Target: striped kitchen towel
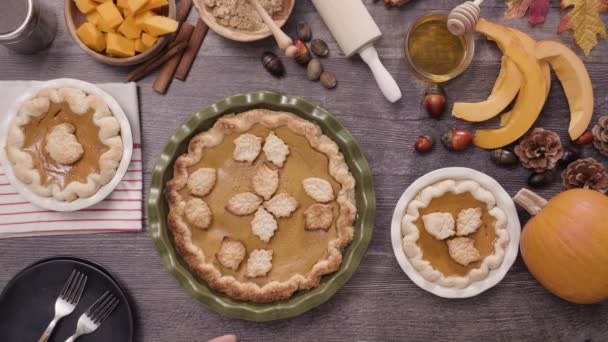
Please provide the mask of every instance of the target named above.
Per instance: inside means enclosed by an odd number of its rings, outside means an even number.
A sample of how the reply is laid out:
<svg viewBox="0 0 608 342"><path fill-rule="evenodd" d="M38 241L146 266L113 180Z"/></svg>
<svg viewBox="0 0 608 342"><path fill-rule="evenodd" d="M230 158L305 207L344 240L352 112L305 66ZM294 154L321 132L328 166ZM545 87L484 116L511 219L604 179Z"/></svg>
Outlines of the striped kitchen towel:
<svg viewBox="0 0 608 342"><path fill-rule="evenodd" d="M141 139L137 93L136 83L109 83L97 85L115 98L121 106L129 119L132 131L134 145L131 163L123 180L107 198L94 206L75 212L56 212L43 209L30 203L14 189L8 180L3 169L4 165L0 165L0 238L65 234L76 234L100 232L127 232L140 231L142 227L143 209L143 183ZM32 85L37 81L0 81L0 108L5 108L28 87Z"/></svg>

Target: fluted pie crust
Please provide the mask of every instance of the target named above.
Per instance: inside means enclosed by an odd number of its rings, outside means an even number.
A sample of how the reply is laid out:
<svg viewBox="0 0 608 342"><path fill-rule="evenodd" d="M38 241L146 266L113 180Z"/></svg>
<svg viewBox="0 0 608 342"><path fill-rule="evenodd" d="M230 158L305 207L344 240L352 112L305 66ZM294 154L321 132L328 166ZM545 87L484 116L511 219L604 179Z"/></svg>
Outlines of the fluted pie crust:
<svg viewBox="0 0 608 342"><path fill-rule="evenodd" d="M509 234L507 230L507 217L504 211L496 205L496 200L493 194L478 183L471 180L444 180L426 187L407 205L405 214L401 223L402 245L405 253L415 270L427 280L445 287L465 288L472 283L486 278L491 270L498 268L503 263L506 247L509 241ZM469 193L478 201L485 203L487 212L495 219L494 228L496 236L494 243L494 252L483 259L478 268L471 269L465 276L446 275L435 269L431 263L423 257L423 252L417 242L421 234L418 227L415 223L420 216L420 210L429 206L433 199L440 197L447 193L460 194Z"/></svg>
<svg viewBox="0 0 608 342"><path fill-rule="evenodd" d="M47 88L42 90L33 98L23 103L20 108L9 129L6 149L8 158L12 163L15 176L24 183L36 194L43 197L53 197L59 201L72 201L78 198L86 198L93 195L113 178L123 155L123 144L120 132L120 124L110 110L107 103L99 96L86 93L79 89L71 88ZM98 130L98 139L104 146L104 152L99 155L95 155L96 151L92 150L87 146L83 147L85 155L95 160L98 164L97 171L83 175L84 181L67 181L62 185L55 180L47 181L42 180L42 172L36 164L33 153L47 153L39 151L43 148L44 143L36 148L35 152L23 150L27 137L24 128L33 120L43 120L49 113L49 109L54 105L66 105L74 115L83 117L91 113L91 122L85 123ZM48 144L48 134L44 141ZM74 127L77 132L81 127Z"/></svg>
<svg viewBox="0 0 608 342"><path fill-rule="evenodd" d="M193 137L189 144L187 153L178 157L174 164L174 176L165 186L165 196L169 204L168 225L174 236L176 249L192 271L212 288L238 300L258 302L270 302L291 297L294 292L319 286L321 276L337 271L342 261L342 251L352 240L356 213L355 198L355 181L336 143L323 133L320 127L291 113L258 109L237 114L225 115L218 120L212 128ZM338 210L335 220L335 236L327 241L327 248L324 257L314 262L311 269L304 274L296 273L291 274L284 280L274 280L261 284L253 279L243 279L228 270L221 268L205 249L210 247L196 243L193 229L186 219L184 210L186 199L182 195L186 189L190 169L202 160L207 150L219 146L227 136L242 135L250 132L260 125L274 132L285 128L299 136L304 137L312 149L324 155L328 161L328 173L339 186L335 201ZM290 154L287 158L287 164L298 152L296 147L290 146ZM305 234L312 234L303 226L298 228ZM300 207L293 215L301 215L304 208ZM240 265L241 269L245 267L246 260ZM240 161L236 163L250 163L250 161ZM278 234L285 228L279 227ZM281 258L276 252L274 258ZM248 255L252 248L247 247ZM304 162L300 167L307 167ZM280 225L282 219L277 219Z"/></svg>

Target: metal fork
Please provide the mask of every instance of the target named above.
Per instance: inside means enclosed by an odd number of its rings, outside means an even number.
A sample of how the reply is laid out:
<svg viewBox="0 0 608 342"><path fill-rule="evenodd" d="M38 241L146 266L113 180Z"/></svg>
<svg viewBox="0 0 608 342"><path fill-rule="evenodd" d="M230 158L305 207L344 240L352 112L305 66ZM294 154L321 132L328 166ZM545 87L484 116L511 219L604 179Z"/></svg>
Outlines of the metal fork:
<svg viewBox="0 0 608 342"><path fill-rule="evenodd" d="M72 342L82 335L89 334L98 329L101 324L105 321L119 304L119 299L118 299L107 291L79 318L75 333L64 342Z"/></svg>
<svg viewBox="0 0 608 342"><path fill-rule="evenodd" d="M79 271L73 270L55 302L55 313L54 317L38 341L41 342L47 342L59 320L72 313L78 304L85 287L87 279L87 276Z"/></svg>

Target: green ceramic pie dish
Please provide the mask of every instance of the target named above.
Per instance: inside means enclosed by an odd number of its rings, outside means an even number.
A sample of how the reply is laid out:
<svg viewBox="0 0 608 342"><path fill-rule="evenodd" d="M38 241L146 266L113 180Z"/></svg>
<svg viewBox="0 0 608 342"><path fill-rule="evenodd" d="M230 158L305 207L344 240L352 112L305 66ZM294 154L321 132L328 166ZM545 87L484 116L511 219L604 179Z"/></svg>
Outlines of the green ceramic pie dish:
<svg viewBox="0 0 608 342"><path fill-rule="evenodd" d="M148 229L164 266L192 296L218 313L228 317L256 321L268 321L297 316L317 306L326 301L351 278L366 251L371 238L375 216L375 196L371 172L365 158L353 137L339 122L334 116L316 105L301 98L272 92L251 92L227 97L195 113L185 124L178 128L165 146L152 171L150 190L147 199ZM241 112L256 108L292 112L301 117L316 123L322 128L323 132L334 140L339 146L357 183L356 189L357 215L353 240L345 250L343 261L339 270L322 278L320 286L312 290L298 291L290 299L263 304L235 300L208 287L205 282L192 273L174 248L173 237L166 223L168 207L163 195L165 183L173 177L173 163L177 156L185 153L190 139L195 135L210 128L221 115Z"/></svg>

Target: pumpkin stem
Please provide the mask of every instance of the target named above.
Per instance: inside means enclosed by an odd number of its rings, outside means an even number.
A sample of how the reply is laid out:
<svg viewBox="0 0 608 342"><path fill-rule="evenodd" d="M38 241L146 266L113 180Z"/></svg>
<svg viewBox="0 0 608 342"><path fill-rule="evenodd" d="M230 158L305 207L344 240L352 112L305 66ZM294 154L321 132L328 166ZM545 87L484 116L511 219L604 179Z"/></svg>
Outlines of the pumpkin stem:
<svg viewBox="0 0 608 342"><path fill-rule="evenodd" d="M514 202L518 204L530 214L533 215L537 215L547 204L549 202L535 193L523 187L513 198Z"/></svg>

